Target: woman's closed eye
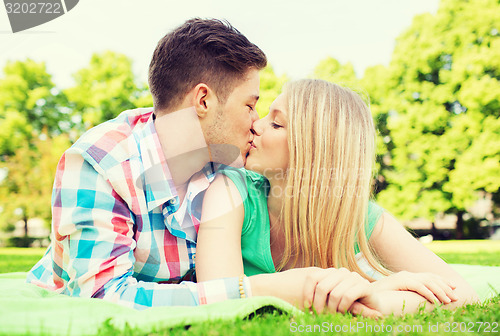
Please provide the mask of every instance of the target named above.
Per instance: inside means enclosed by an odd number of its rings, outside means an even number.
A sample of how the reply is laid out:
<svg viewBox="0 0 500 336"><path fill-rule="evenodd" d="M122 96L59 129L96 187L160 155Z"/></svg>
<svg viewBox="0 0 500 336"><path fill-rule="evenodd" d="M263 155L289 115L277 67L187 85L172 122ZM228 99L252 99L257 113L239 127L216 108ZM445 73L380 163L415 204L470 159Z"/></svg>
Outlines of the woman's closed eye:
<svg viewBox="0 0 500 336"><path fill-rule="evenodd" d="M271 126L275 129L278 129L284 127L274 122L271 122Z"/></svg>

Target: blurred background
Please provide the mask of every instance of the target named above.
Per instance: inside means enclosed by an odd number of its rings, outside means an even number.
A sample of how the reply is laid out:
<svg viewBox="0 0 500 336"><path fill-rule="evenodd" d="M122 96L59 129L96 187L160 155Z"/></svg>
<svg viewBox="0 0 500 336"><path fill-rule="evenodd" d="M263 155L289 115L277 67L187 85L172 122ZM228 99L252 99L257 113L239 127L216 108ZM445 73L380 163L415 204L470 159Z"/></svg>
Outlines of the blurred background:
<svg viewBox="0 0 500 336"><path fill-rule="evenodd" d="M227 20L267 53L270 65L261 74L261 99L258 105L259 114L264 117L270 104L286 81L305 77L320 78L346 85L368 97L378 130L378 148L375 196L378 203L393 214L423 241L457 239L500 239L500 0L419 0L287 1L190 1L183 5L177 1L85 0L60 18L23 32L12 34L6 12L0 9L0 246L47 246L50 229L50 200L56 165L63 152L86 130L131 108L153 106L147 85L147 71L150 58L158 40L168 31L192 17L214 17Z"/></svg>

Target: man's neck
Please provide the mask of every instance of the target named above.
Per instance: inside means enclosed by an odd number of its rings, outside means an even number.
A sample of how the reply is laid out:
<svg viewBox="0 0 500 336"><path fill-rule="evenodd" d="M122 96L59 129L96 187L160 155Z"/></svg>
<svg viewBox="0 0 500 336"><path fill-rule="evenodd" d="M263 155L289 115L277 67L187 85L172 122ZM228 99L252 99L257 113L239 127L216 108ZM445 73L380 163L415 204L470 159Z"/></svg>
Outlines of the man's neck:
<svg viewBox="0 0 500 336"><path fill-rule="evenodd" d="M182 199L187 189L187 184L191 177L202 169L210 160L209 152L201 126L194 108L187 108L179 111L157 115L155 121L155 128L170 172L175 186L178 191L178 196Z"/></svg>

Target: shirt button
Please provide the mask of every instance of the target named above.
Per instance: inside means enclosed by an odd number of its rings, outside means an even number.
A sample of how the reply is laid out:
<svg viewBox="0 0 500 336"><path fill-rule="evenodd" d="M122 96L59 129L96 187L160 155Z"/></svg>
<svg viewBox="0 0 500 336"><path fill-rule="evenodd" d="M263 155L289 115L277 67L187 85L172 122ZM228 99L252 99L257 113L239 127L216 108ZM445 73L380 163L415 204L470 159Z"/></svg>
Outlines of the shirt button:
<svg viewBox="0 0 500 336"><path fill-rule="evenodd" d="M172 199L168 202L172 205L175 205L176 203L176 199L174 198L175 199Z"/></svg>

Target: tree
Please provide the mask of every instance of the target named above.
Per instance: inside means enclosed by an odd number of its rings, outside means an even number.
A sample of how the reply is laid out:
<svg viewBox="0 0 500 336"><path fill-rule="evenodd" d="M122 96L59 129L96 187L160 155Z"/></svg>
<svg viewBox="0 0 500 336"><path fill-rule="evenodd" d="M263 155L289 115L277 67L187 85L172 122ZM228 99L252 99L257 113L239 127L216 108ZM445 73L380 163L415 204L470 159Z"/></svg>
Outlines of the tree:
<svg viewBox="0 0 500 336"><path fill-rule="evenodd" d="M265 69L260 72L260 97L257 106L257 110L260 117L261 118L268 114L270 105L277 97L282 91L282 87L289 79L284 75L278 77L271 66L267 66Z"/></svg>
<svg viewBox="0 0 500 336"><path fill-rule="evenodd" d="M76 82L75 86L64 91L72 103L72 107L76 115L80 115L84 123L84 128L89 128L115 117L124 110L136 108L136 102L143 104L148 100L144 93L147 88L143 86L139 89L136 84L132 68L132 62L127 56L109 51L99 54L94 54L91 59L88 67L80 70L73 75Z"/></svg>
<svg viewBox="0 0 500 336"><path fill-rule="evenodd" d="M0 226L4 228L8 225L12 225L21 218L25 224L25 233L27 237L27 220L33 217L50 218L50 198L55 167L61 154L70 144L66 134L73 126L66 98L55 86L46 70L44 63L38 63L29 59L25 61L8 62L4 69L4 76L0 81L0 127L2 131L0 135L0 168L2 172L2 178L0 182Z"/></svg>
<svg viewBox="0 0 500 336"><path fill-rule="evenodd" d="M43 129L50 135L56 135L70 130L71 126L69 111L65 106L66 102L65 96L56 88L46 70L45 64L28 59L24 61L8 62L4 68L4 76L0 81L0 127L2 131L0 138L0 160L5 160L5 156L12 155L24 142L30 142L33 137L41 133Z"/></svg>
<svg viewBox="0 0 500 336"><path fill-rule="evenodd" d="M0 169L6 171L7 175L0 183L0 205L2 209L0 216L0 225L12 225L20 219L25 223L25 236L28 236L28 219L37 217L49 222L51 217L51 208L50 204L52 188L58 161L62 154L71 144L68 135L64 134L49 138L45 132L39 137L35 138L32 144L24 143L17 149L15 154L9 157L8 161L0 163Z"/></svg>
<svg viewBox="0 0 500 336"><path fill-rule="evenodd" d="M344 86L348 87L354 90L359 90L359 80L356 75L353 67L351 63L341 64L339 61L332 57L328 57L321 61L316 67L313 74L314 78L322 79L328 81Z"/></svg>
<svg viewBox="0 0 500 336"><path fill-rule="evenodd" d="M0 128L2 131L0 134L0 162L6 160L9 155L13 155L18 148L31 141L33 132L33 128L22 114L16 111L11 110L7 111L3 111L0 117Z"/></svg>
<svg viewBox="0 0 500 336"><path fill-rule="evenodd" d="M389 86L387 97L381 104L381 108L388 115L387 124L392 149L387 160L389 164L383 173L389 184L387 188L379 193L379 202L403 218L425 217L432 221L437 213L452 213L457 215L457 237L461 237L462 216L477 198L479 192L498 194L500 186L500 125L498 121L500 116L500 39L498 22L500 22L500 3L495 0L443 0L436 15L426 14L415 17L411 27L399 37L388 72L385 84Z"/></svg>
<svg viewBox="0 0 500 336"><path fill-rule="evenodd" d="M391 111L386 108L394 103L390 101L392 97L390 90L391 86L389 81L388 68L382 65L377 65L366 69L363 77L360 82L360 86L368 93L371 113L372 113L377 131L377 141L376 145L377 153L376 165L375 194L387 188L388 184L385 176L385 172L391 169L390 162L390 154L394 147L389 129L387 124Z"/></svg>

